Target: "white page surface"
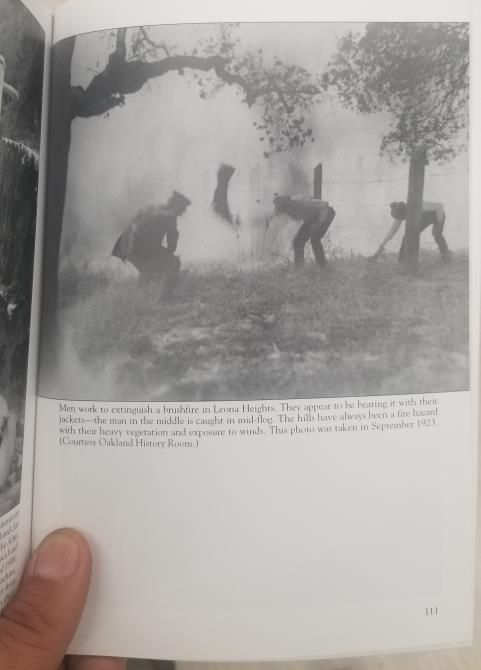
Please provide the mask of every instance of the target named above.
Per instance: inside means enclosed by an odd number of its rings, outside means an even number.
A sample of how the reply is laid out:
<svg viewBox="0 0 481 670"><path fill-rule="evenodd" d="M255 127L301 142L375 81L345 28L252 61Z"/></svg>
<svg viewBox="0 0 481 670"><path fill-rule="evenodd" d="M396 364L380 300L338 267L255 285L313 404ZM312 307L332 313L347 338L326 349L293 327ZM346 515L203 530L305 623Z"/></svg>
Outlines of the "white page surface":
<svg viewBox="0 0 481 670"><path fill-rule="evenodd" d="M347 655L470 643L473 599L479 289L479 231L471 226L471 392L439 394L439 424L431 432L315 436L301 436L248 440L204 441L197 450L76 449L60 443L58 400L39 400L35 534L36 540L58 525L73 525L86 533L94 548L96 568L92 596L74 648L75 652L186 659L264 659ZM268 5L231 10L211 3L207 9L189 3L160 9L158 3L104 3L100 6L71 1L57 13L56 39L115 26L221 20L257 21L394 20L470 20L470 3L408 3L388 8L382 3L336 3L336 7L302 6L280 12ZM111 411L113 404L96 403L97 411ZM474 175L479 165L479 153L473 149ZM472 217L480 207L473 198Z"/></svg>
<svg viewBox="0 0 481 670"><path fill-rule="evenodd" d="M51 35L53 12L47 3L42 0L22 0L23 4L31 11L47 34L49 40L51 40Z"/></svg>
<svg viewBox="0 0 481 670"><path fill-rule="evenodd" d="M236 439L187 453L98 449L91 454L55 444L53 427L57 420L56 402L40 399L38 431L41 452L37 467L37 481L48 480L48 488L37 486L35 531L38 536L65 522L84 531L94 547L96 569L91 600L74 648L77 652L191 659L265 659L346 655L469 643L472 628L474 493L475 463L466 394L443 395L439 407L443 418L433 441L397 436L349 439L345 438L247 441ZM442 615L427 617L425 608L438 607Z"/></svg>
<svg viewBox="0 0 481 670"><path fill-rule="evenodd" d="M224 3L216 0L205 6L194 2L168 3L159 3L154 0L141 0L135 3L107 1L100 4L92 0L70 0L56 10L54 40L58 41L68 36L119 26L179 23L291 21L418 21L465 21L470 19L472 3L468 0L456 3L445 0L437 2L426 0L419 2L412 0L401 3L386 3L379 0L371 0L361 5L350 0L343 0L334 4L303 0L295 4L267 2L259 3L250 0L238 6Z"/></svg>

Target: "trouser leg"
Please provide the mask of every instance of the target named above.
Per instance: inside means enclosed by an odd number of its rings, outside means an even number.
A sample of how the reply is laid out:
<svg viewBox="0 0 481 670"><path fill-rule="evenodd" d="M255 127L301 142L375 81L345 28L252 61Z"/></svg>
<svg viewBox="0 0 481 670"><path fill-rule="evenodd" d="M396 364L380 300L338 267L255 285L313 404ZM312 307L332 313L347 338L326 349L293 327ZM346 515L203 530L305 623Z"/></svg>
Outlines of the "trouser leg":
<svg viewBox="0 0 481 670"><path fill-rule="evenodd" d="M323 221L319 221L311 225L311 235L310 239L316 261L321 266L326 266L326 260L322 243L322 239L327 232L335 217L336 213L332 207L329 207L327 215Z"/></svg>
<svg viewBox="0 0 481 670"><path fill-rule="evenodd" d="M177 256L172 256L164 266L161 279L161 296L165 298L170 298L179 281L181 262Z"/></svg>
<svg viewBox="0 0 481 670"><path fill-rule="evenodd" d="M322 267L326 265L326 260L324 252L320 234L315 234L311 236L311 243L316 261L318 265Z"/></svg>
<svg viewBox="0 0 481 670"><path fill-rule="evenodd" d="M149 273L143 271L139 273L138 280L138 287L140 288L144 288L151 284L153 280L152 275Z"/></svg>
<svg viewBox="0 0 481 670"><path fill-rule="evenodd" d="M437 223L433 224L432 231L433 236L438 246L440 252L443 258L449 257L449 251L446 240L443 235L444 221L441 223Z"/></svg>
<svg viewBox="0 0 481 670"><path fill-rule="evenodd" d="M406 252L406 237L404 234L398 257L398 261L401 262L403 262Z"/></svg>
<svg viewBox="0 0 481 670"><path fill-rule="evenodd" d="M311 224L308 220L302 224L302 225L295 237L293 243L294 252L295 260L295 265L300 266L304 265L304 252L305 246L310 237L310 232Z"/></svg>

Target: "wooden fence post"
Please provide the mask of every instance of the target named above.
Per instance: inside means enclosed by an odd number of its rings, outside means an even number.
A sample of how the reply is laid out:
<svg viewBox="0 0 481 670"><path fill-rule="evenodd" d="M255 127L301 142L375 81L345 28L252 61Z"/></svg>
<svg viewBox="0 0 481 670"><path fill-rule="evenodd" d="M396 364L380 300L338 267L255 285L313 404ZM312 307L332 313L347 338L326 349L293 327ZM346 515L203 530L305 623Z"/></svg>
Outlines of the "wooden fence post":
<svg viewBox="0 0 481 670"><path fill-rule="evenodd" d="M321 162L314 168L314 184L313 195L315 199L322 199L323 172L323 166Z"/></svg>

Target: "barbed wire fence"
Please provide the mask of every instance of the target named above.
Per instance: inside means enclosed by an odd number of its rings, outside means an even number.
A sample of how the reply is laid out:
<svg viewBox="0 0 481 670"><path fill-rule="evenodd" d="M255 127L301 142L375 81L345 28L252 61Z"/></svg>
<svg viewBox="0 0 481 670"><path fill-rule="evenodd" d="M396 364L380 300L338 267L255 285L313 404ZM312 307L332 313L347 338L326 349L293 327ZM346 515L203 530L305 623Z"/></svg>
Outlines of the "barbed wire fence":
<svg viewBox="0 0 481 670"><path fill-rule="evenodd" d="M389 209L392 199L380 202L342 202L335 192L340 188L352 186L362 187L372 185L408 182L408 175L396 177L356 180L331 179L322 182L323 198L331 203L338 214L330 230L323 239L323 245L326 251L332 255L351 255L358 252L355 247L363 246L367 250L372 245L372 252L380 241L379 237L386 231L386 218L382 219L379 214L384 211L389 215ZM286 241L275 240L275 233L269 235L269 229L273 227L268 225L266 220L266 227L262 234L260 253L261 260L267 256L279 258L285 254ZM469 177L469 171L426 172L425 180L433 178ZM363 219L361 224L355 226L352 222L352 216L367 210L374 210L380 222L375 224L367 222L365 216L357 217ZM448 206L467 207L467 200L443 198L443 205ZM357 244L350 246L348 237L355 237ZM434 242L429 242L428 246L435 247ZM351 219L348 223L344 221L347 216ZM361 237L364 244L359 245Z"/></svg>

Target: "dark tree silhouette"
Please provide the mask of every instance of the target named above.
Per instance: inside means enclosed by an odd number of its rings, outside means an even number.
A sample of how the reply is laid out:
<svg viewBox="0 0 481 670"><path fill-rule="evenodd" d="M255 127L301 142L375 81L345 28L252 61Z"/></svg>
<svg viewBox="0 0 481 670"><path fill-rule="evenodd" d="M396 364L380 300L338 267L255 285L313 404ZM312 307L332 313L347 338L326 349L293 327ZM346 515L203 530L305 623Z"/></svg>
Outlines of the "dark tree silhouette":
<svg viewBox="0 0 481 670"><path fill-rule="evenodd" d="M323 79L323 89L334 87L343 105L362 114L369 114L386 111L390 114L391 125L381 144L381 153L387 153L393 159L409 161L409 182L407 198L406 241L406 264L413 274L417 270L419 254L419 232L421 228L425 165L430 161L446 161L457 155L466 145L468 121L469 77L469 25L465 23L371 23L361 35L350 32L339 40L337 52L330 62Z"/></svg>
<svg viewBox="0 0 481 670"><path fill-rule="evenodd" d="M266 58L261 48L254 51L244 49L234 24L219 24L213 26L209 37L200 39L188 53L175 44L156 39L154 29L145 27L114 30L109 36L111 51L104 69L94 75L87 87L71 86L71 68L75 45L75 38L62 41L54 49L52 85L48 194L48 222L44 255L44 342L52 346L56 329L59 254L65 202L72 123L74 119L108 115L111 110L128 103L128 97L140 91L149 80L174 72L183 77L188 70L196 79L200 97L206 98L225 85L234 87L242 103L250 106L259 105L260 118L253 122L259 133L259 140L266 144L265 156L313 141L313 131L307 124L307 117L322 89L311 74L300 66L286 64L276 57Z"/></svg>

